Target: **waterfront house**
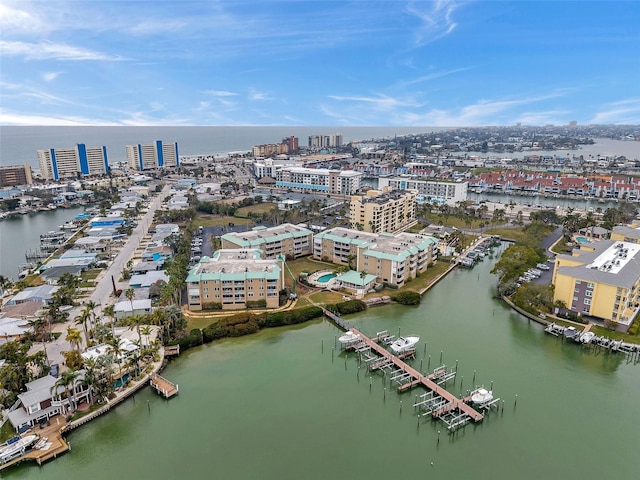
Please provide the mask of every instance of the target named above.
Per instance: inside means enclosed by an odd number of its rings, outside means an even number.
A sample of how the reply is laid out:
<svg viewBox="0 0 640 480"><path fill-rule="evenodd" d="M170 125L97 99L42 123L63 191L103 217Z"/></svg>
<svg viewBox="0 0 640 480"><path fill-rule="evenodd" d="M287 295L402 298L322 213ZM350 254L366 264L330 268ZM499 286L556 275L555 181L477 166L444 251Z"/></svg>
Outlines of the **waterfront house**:
<svg viewBox="0 0 640 480"><path fill-rule="evenodd" d="M64 386L60 385L56 386L57 378L50 375L45 376L25 384L26 391L18 395L18 407L8 413L8 418L17 432L21 433L41 422L45 422L55 415L64 414L76 408L78 404L90 401L91 395L90 387L84 383L84 371L80 370L72 385ZM69 397L66 396L68 388Z"/></svg>

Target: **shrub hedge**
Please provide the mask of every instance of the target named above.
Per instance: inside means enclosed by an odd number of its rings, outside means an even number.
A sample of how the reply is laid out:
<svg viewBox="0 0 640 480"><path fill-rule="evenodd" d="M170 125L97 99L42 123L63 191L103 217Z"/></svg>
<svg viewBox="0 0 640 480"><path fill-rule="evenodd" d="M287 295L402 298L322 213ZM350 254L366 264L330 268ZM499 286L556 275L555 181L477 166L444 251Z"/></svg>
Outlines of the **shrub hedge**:
<svg viewBox="0 0 640 480"><path fill-rule="evenodd" d="M391 296L392 300L400 304L405 305L420 305L421 297L419 293L412 291L403 291Z"/></svg>

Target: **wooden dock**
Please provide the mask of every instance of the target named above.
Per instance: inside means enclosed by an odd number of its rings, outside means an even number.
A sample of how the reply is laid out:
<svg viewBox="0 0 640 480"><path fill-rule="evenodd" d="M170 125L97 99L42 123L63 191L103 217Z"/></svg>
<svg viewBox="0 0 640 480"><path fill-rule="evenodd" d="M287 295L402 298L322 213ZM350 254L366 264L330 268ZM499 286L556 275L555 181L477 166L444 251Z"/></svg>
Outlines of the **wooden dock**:
<svg viewBox="0 0 640 480"><path fill-rule="evenodd" d="M165 346L164 347L164 355L165 357L169 356L178 355L180 354L180 345L178 344L179 345Z"/></svg>
<svg viewBox="0 0 640 480"><path fill-rule="evenodd" d="M25 433L32 433L36 434L42 439L47 439L46 444L47 449L32 449L28 451L23 455L1 465L0 466L0 471L25 461L35 461L39 466L45 462L69 450L70 446L62 437L62 433L65 429L67 425L66 419L61 414L50 419L50 424L42 428L34 427Z"/></svg>
<svg viewBox="0 0 640 480"><path fill-rule="evenodd" d="M150 384L158 393L163 395L166 398L170 398L178 393L179 389L177 384L174 384L158 374L153 374L150 378Z"/></svg>

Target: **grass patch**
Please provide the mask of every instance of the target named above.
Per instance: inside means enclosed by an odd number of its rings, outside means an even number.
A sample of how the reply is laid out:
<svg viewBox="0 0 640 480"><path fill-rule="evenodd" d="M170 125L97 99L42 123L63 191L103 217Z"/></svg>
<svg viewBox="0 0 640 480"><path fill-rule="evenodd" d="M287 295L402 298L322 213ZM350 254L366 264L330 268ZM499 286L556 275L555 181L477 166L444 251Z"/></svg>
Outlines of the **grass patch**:
<svg viewBox="0 0 640 480"><path fill-rule="evenodd" d="M261 204L256 204L249 206L239 208L235 213L235 217L244 218L248 218L248 213L260 214L267 213L271 211L275 207L277 207L277 205L273 203L259 203Z"/></svg>
<svg viewBox="0 0 640 480"><path fill-rule="evenodd" d="M86 281L93 280L95 280L98 276L102 270L100 269L92 269L85 271L81 272L81 278Z"/></svg>
<svg viewBox="0 0 640 480"><path fill-rule="evenodd" d="M368 294L367 297L376 297L384 295L394 295L400 292L407 291L415 291L417 292L429 286L435 279L446 271L451 266L448 262L440 261L433 266L429 267L426 272L422 272L419 277L413 279L398 289L386 288L379 292Z"/></svg>
<svg viewBox="0 0 640 480"><path fill-rule="evenodd" d="M239 218L230 216L222 216L218 215L197 213L197 214L192 224L205 227L213 227L228 226L230 223L238 225L241 224L246 224L248 220L239 220ZM253 222L249 222L249 227L253 226Z"/></svg>
<svg viewBox="0 0 640 480"><path fill-rule="evenodd" d="M197 317L191 318L187 317L187 331L191 331L193 329L203 329L208 326L220 319L225 317ZM244 309L239 311L234 311L229 314L231 315L236 314L239 312L244 312Z"/></svg>
<svg viewBox="0 0 640 480"><path fill-rule="evenodd" d="M310 257L303 257L290 261L286 261L287 265L293 274L297 279L302 272L310 273L321 270L334 270L339 267L330 263L314 260ZM284 277L290 279L289 274Z"/></svg>
<svg viewBox="0 0 640 480"><path fill-rule="evenodd" d="M593 325L590 331L594 333L599 336L604 336L611 339L616 340L622 340L626 342L631 343L640 344L640 336L636 335L630 335L626 333L621 332L608 329L609 328Z"/></svg>
<svg viewBox="0 0 640 480"><path fill-rule="evenodd" d="M341 293L330 291L321 291L309 295L309 300L321 304L332 304L339 303L343 301L343 295L348 295L348 293L343 294Z"/></svg>
<svg viewBox="0 0 640 480"><path fill-rule="evenodd" d="M516 228L491 228L484 230L483 235L498 235L503 238L511 239L517 241L525 237L526 234L521 227Z"/></svg>
<svg viewBox="0 0 640 480"><path fill-rule="evenodd" d="M16 435L16 432L12 425L10 421L7 420L2 426L0 430L0 442L4 443L5 442L10 438L11 438Z"/></svg>
<svg viewBox="0 0 640 480"><path fill-rule="evenodd" d="M480 228L480 224L489 225L488 220L469 216L440 215L433 213L428 213L425 217L434 224L449 227L455 227L459 229L470 229L468 228L476 229Z"/></svg>

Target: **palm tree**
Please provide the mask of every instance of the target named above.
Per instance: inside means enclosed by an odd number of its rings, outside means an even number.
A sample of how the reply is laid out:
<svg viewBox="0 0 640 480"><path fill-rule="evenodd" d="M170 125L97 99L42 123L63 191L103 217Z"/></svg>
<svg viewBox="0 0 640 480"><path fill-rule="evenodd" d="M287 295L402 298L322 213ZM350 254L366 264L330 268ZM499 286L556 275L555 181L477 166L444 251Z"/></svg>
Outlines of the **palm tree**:
<svg viewBox="0 0 640 480"><path fill-rule="evenodd" d="M123 350L120 344L120 339L113 337L106 343L109 345L111 353L114 357L114 361L118 364L119 376L122 383L122 360Z"/></svg>
<svg viewBox="0 0 640 480"><path fill-rule="evenodd" d="M93 325L95 326L97 318L95 311L98 305L92 300L88 300L85 305L85 309L88 310Z"/></svg>
<svg viewBox="0 0 640 480"><path fill-rule="evenodd" d="M89 319L89 310L83 309L79 315L75 317L75 325L82 325L85 337L86 346L89 346L89 337L87 323Z"/></svg>
<svg viewBox="0 0 640 480"><path fill-rule="evenodd" d="M128 288L125 292L125 297L130 301L131 309L131 314L132 316L134 312L133 301L135 297L135 290L132 288Z"/></svg>
<svg viewBox="0 0 640 480"><path fill-rule="evenodd" d="M115 314L115 305L111 304L109 304L103 308L103 313L109 317L111 322L111 328L112 336L115 336L114 332Z"/></svg>
<svg viewBox="0 0 640 480"><path fill-rule="evenodd" d="M129 324L130 328L131 329L136 328L140 345L141 345L142 338L140 326L144 320L144 317L140 315L133 315L127 319L127 323Z"/></svg>
<svg viewBox="0 0 640 480"><path fill-rule="evenodd" d="M10 278L0 275L0 295L13 286L13 283Z"/></svg>
<svg viewBox="0 0 640 480"><path fill-rule="evenodd" d="M64 387L67 395L66 397L69 402L69 407L73 406L72 405L72 399L75 404L75 382L79 375L77 371L72 370L68 370L61 373L58 379L51 388L52 396L57 394L58 387ZM70 393L73 392L73 395ZM69 388L71 385L71 389ZM70 410L71 408L67 409Z"/></svg>
<svg viewBox="0 0 640 480"><path fill-rule="evenodd" d="M67 327L67 334L65 338L70 344L72 349L76 348L79 352L80 348L80 345L82 342L80 331L72 327Z"/></svg>

